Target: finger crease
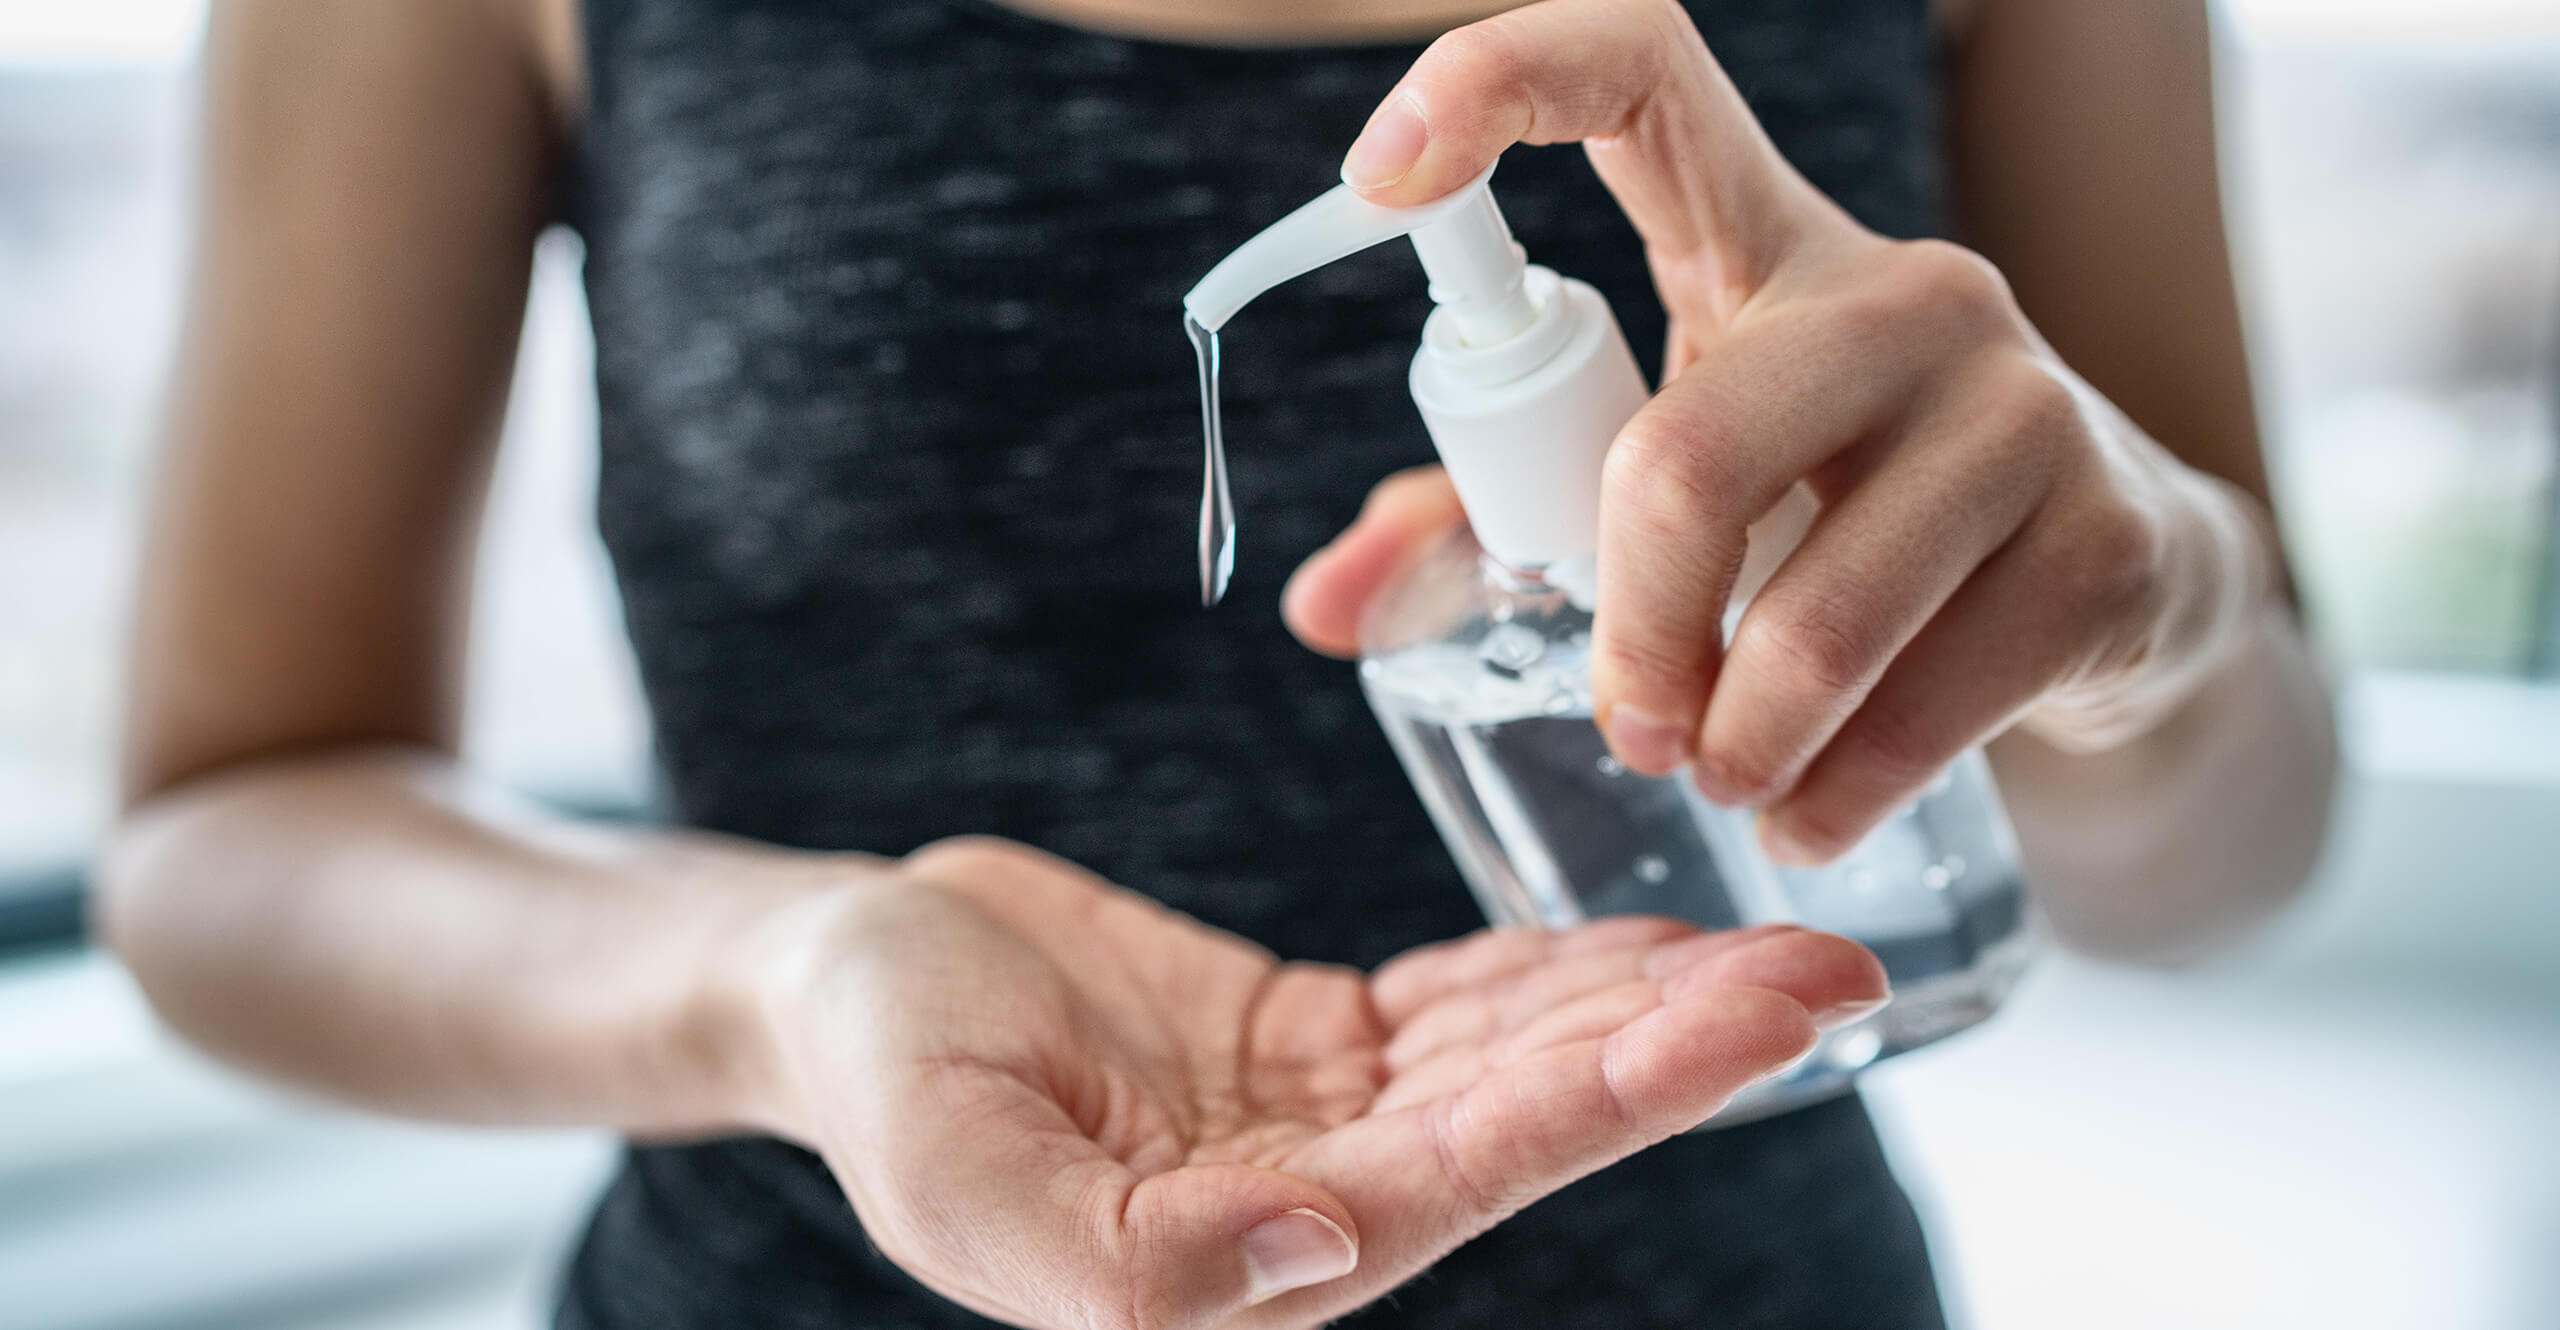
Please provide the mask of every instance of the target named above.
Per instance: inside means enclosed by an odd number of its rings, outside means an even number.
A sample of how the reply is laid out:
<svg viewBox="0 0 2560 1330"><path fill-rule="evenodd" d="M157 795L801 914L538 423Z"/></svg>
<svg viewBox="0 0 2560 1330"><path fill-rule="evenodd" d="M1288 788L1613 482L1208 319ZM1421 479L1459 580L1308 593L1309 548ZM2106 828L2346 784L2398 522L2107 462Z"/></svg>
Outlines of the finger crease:
<svg viewBox="0 0 2560 1330"><path fill-rule="evenodd" d="M1460 1100L1458 1096L1448 1096L1428 1111L1426 1119L1437 1160L1453 1191L1457 1193L1461 1203L1477 1216L1496 1216L1502 1213L1491 1196L1482 1190L1461 1164L1452 1136L1454 1129L1450 1118Z"/></svg>
<svg viewBox="0 0 2560 1330"><path fill-rule="evenodd" d="M1618 1059L1616 1055L1618 1040L1613 1037L1603 1041L1599 1050L1601 1078L1605 1096L1620 1126L1630 1132L1637 1131L1641 1124L1619 1083Z"/></svg>

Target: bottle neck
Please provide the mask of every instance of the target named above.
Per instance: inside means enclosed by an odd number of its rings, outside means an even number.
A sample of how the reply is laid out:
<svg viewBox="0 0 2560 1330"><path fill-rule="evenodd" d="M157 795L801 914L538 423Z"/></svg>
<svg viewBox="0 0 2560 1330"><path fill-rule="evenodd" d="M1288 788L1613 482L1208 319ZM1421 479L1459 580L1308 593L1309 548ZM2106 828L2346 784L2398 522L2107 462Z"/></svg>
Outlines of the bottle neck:
<svg viewBox="0 0 2560 1330"><path fill-rule="evenodd" d="M1650 396L1619 328L1595 289L1533 266L1528 281L1542 312L1535 326L1497 347L1468 346L1445 305L1426 321L1423 346L1414 361L1409 382L1418 408L1481 543L1518 568L1539 563L1572 563L1596 549L1604 461L1613 438ZM1545 582L1559 582L1553 567L1539 570Z"/></svg>
<svg viewBox="0 0 2560 1330"><path fill-rule="evenodd" d="M1542 564L1510 564L1479 547L1479 575L1487 586L1504 595L1519 598L1558 596L1586 614L1596 609L1596 559L1589 556Z"/></svg>
<svg viewBox="0 0 2560 1330"><path fill-rule="evenodd" d="M1557 588L1546 578L1547 564L1515 565L1504 562L1489 551L1480 551L1478 558L1480 569L1487 582L1509 592L1531 595L1547 593Z"/></svg>

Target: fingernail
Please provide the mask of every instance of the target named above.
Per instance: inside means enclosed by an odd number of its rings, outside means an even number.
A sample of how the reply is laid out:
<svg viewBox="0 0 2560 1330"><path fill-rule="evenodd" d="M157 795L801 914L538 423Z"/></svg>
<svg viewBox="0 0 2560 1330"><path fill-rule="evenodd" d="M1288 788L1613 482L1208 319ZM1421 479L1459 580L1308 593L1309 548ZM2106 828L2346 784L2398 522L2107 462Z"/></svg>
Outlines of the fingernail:
<svg viewBox="0 0 2560 1330"><path fill-rule="evenodd" d="M1610 747L1624 765L1648 775L1664 775L1677 768L1686 757L1685 730L1637 706L1621 703L1611 708L1607 734Z"/></svg>
<svg viewBox="0 0 2560 1330"><path fill-rule="evenodd" d="M1427 141L1427 128L1418 107L1410 97L1400 94L1390 99L1375 113L1345 157L1341 174L1343 180L1357 189L1370 189L1393 184L1407 174L1420 159Z"/></svg>
<svg viewBox="0 0 2560 1330"><path fill-rule="evenodd" d="M1882 997L1832 1006L1815 1015L1814 1022L1818 1030L1829 1032L1853 1024L1890 1004L1893 996L1889 993Z"/></svg>
<svg viewBox="0 0 2560 1330"><path fill-rule="evenodd" d="M1356 1265L1357 1253L1346 1232L1321 1214L1308 1208L1290 1210L1252 1227L1243 1239L1248 1276L1250 1305L1260 1303L1284 1293L1339 1278L1351 1272Z"/></svg>
<svg viewBox="0 0 2560 1330"><path fill-rule="evenodd" d="M1785 1063L1756 1077L1748 1085L1754 1086L1782 1078L1802 1067L1822 1049L1819 1039Z"/></svg>

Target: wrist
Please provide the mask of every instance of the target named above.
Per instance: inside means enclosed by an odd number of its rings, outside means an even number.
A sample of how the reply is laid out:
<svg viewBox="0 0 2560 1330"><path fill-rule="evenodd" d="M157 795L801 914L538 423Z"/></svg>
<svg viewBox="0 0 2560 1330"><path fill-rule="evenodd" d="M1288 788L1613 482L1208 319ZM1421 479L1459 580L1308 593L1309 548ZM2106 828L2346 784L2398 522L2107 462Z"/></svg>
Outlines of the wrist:
<svg viewBox="0 0 2560 1330"><path fill-rule="evenodd" d="M2150 733L2174 713L2242 646L2259 621L2259 611L2280 586L2280 562L2271 521L2252 497L2218 479L2172 462L2166 468L2157 594L2124 648L2108 663L2050 689L2022 719L2020 727L2064 751L2090 753L2117 748Z"/></svg>
<svg viewBox="0 0 2560 1330"><path fill-rule="evenodd" d="M789 854L758 876L770 879L716 936L695 988L681 1041L691 1048L727 1123L809 1144L792 1054L819 981L848 953L847 934L858 929L886 874L877 861L864 856Z"/></svg>

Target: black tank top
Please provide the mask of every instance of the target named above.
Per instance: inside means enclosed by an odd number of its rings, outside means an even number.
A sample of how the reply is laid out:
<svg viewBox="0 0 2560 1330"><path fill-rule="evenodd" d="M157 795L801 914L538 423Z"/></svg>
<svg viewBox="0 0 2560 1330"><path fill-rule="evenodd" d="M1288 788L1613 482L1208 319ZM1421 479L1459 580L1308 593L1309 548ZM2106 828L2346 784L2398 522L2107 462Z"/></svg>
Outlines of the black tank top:
<svg viewBox="0 0 2560 1330"><path fill-rule="evenodd" d="M1346 523L1375 479L1431 456L1403 380L1428 305L1409 247L1387 246L1273 291L1228 327L1225 397L1242 542L1226 607L1198 608L1193 527L1199 484L1195 384L1178 298L1225 251L1334 182L1340 156L1419 45L1239 51L1100 37L1024 17L981 0L587 0L592 109L572 187L596 335L602 435L600 514L647 689L673 818L788 845L898 853L950 833L996 833L1047 848L1286 955L1366 965L1482 922L1344 667L1294 644L1275 613L1286 574ZM1920 1233L1853 1097L1763 1123L1675 1140L1554 1196L1467 1247L1354 1325L1903 1329L1941 1324ZM874 1252L818 1161L771 1140L636 1148L597 1212L563 1289L561 1324L583 1330L987 1325L926 1292ZM1706 0L1691 7L1708 40L1791 160L1871 227L1926 234L1938 218L1932 45L1922 0ZM1576 148L1514 149L1496 188L1532 258L1597 285L1649 361L1664 326L1634 236Z"/></svg>

